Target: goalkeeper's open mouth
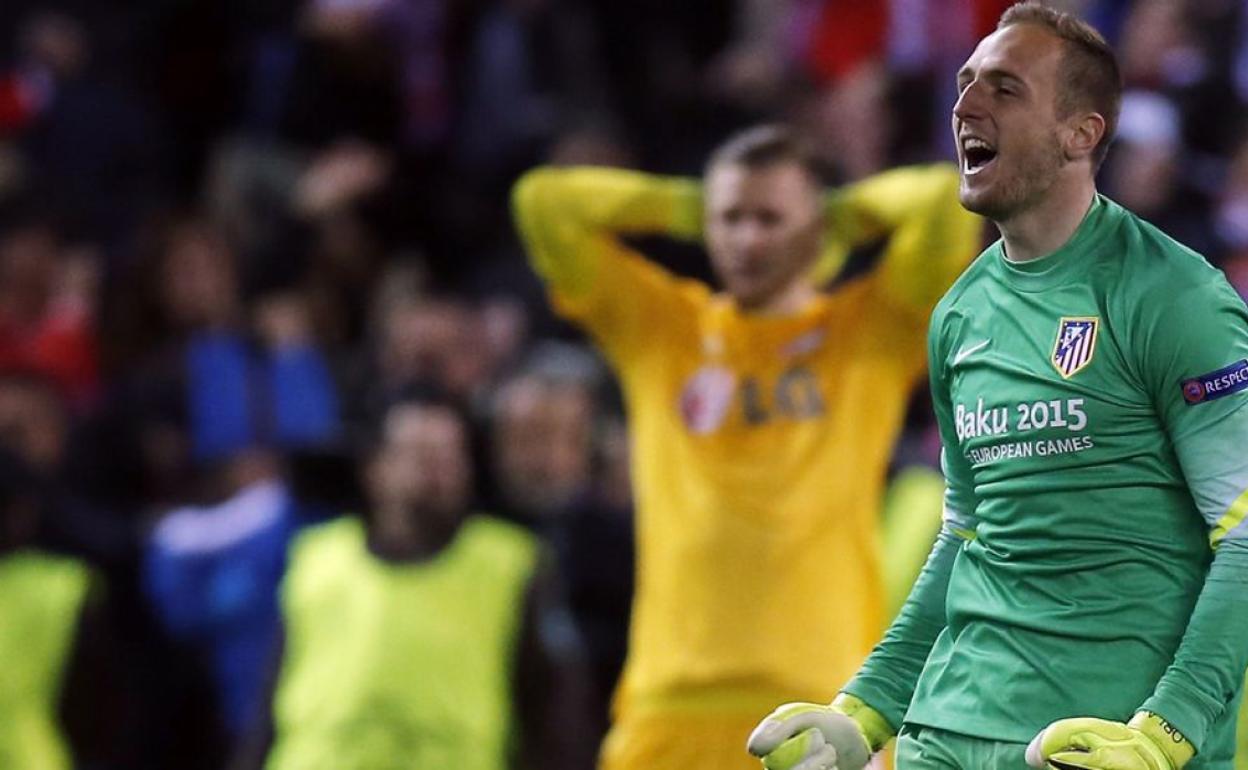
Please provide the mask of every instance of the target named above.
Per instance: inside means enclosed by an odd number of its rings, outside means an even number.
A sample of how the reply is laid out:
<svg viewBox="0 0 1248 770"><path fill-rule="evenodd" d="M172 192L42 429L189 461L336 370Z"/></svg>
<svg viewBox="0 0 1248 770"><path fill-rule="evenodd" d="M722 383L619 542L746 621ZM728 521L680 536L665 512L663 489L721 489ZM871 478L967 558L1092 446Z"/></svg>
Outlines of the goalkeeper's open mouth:
<svg viewBox="0 0 1248 770"><path fill-rule="evenodd" d="M973 176L980 173L992 165L997 157L997 149L983 138L968 134L961 137L960 142L962 153L962 171L967 176Z"/></svg>

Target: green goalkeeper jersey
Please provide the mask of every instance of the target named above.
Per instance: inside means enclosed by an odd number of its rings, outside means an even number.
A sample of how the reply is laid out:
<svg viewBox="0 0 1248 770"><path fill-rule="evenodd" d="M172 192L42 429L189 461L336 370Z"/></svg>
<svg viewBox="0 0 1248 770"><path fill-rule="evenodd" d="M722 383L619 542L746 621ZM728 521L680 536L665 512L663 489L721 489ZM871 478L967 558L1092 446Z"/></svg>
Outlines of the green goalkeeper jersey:
<svg viewBox="0 0 1248 770"><path fill-rule="evenodd" d="M1094 716L1125 721L1140 707L1156 712L1182 730L1201 750L1189 768L1228 768L1234 740L1235 708L1248 652L1248 494L1248 311L1216 268L1105 197L1098 197L1073 238L1053 255L1028 263L1009 263L998 241L955 284L934 312L928 339L933 399L945 450L945 558L938 543L909 607L848 688L891 718L994 740L1025 742L1060 717Z"/></svg>

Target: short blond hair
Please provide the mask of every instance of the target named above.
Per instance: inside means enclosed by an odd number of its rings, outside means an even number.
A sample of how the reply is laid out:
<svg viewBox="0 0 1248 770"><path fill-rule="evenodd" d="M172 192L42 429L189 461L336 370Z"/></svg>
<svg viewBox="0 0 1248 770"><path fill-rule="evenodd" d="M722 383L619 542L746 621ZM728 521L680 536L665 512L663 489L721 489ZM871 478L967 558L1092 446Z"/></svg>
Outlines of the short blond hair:
<svg viewBox="0 0 1248 770"><path fill-rule="evenodd" d="M724 165L736 165L751 169L767 167L782 163L794 163L809 174L814 183L819 184L824 176L824 168L811 143L790 127L779 123L767 123L744 129L730 136L713 151L706 166L706 172Z"/></svg>
<svg viewBox="0 0 1248 770"><path fill-rule="evenodd" d="M1079 110L1094 110L1105 119L1106 130L1093 152L1094 169L1098 167L1104 159L1116 130L1121 106L1123 86L1121 74L1114 52L1105 39L1092 25L1074 15L1052 8L1034 0L1014 4L999 19L997 30L1019 24L1034 24L1044 27L1064 42L1065 48L1059 67L1059 86L1056 106L1059 115L1065 117Z"/></svg>

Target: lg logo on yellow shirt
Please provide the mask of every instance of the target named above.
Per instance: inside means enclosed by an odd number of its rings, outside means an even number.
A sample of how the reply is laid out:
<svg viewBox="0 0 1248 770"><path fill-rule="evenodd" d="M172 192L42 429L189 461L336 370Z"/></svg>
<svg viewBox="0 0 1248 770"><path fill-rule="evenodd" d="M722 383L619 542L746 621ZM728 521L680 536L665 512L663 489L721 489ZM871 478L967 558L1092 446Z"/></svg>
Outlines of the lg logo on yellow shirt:
<svg viewBox="0 0 1248 770"><path fill-rule="evenodd" d="M691 433L702 435L713 433L725 422L739 393L739 407L744 424L753 427L764 425L778 418L805 420L821 417L827 411L814 372L801 366L794 366L784 370L770 387L760 377L748 376L739 379L731 370L719 365L708 365L699 369L688 379L680 397L679 408L683 422Z"/></svg>

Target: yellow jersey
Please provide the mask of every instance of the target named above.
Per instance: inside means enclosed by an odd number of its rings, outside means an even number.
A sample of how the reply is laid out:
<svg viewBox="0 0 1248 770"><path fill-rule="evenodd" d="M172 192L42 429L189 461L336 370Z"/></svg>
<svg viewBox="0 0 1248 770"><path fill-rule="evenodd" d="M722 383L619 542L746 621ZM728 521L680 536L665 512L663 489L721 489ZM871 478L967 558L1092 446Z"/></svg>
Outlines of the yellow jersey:
<svg viewBox="0 0 1248 770"><path fill-rule="evenodd" d="M767 317L745 313L701 282L676 277L630 248L622 238L647 233L692 240L701 238L702 190L696 181L605 169L538 169L524 176L513 192L514 211L534 268L547 284L556 310L588 331L619 377L629 417L638 549L636 587L627 660L615 709L764 713L786 699L828 700L853 673L882 633L884 622L877 519L886 468L912 390L924 369L926 324L930 309L978 249L981 221L958 206L956 170L948 164L894 170L829 194L824 211L826 225L818 278L834 276L851 247L884 239L875 267L829 290L793 316Z"/></svg>

